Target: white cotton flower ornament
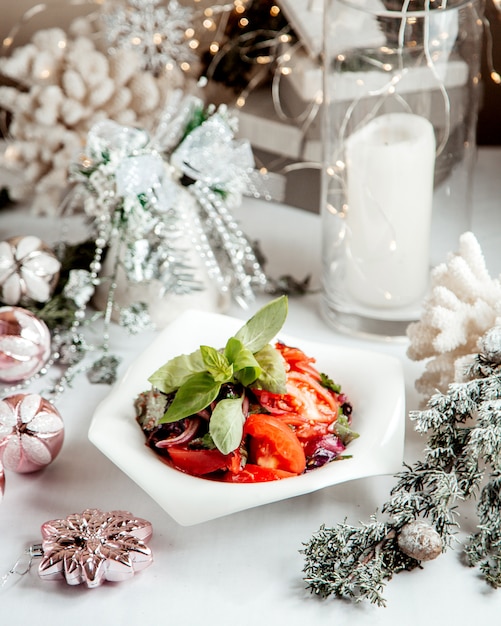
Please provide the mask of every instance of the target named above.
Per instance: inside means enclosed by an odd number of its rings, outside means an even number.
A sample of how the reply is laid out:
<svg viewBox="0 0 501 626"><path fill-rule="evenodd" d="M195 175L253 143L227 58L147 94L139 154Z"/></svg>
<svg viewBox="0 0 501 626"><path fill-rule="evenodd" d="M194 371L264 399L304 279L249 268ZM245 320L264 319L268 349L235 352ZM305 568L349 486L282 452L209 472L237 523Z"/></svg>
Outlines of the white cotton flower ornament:
<svg viewBox="0 0 501 626"><path fill-rule="evenodd" d="M64 425L61 416L52 404L38 394L25 394L19 393L0 400L0 461L6 469L22 473L37 471L48 465L58 454L62 446L64 438Z"/></svg>
<svg viewBox="0 0 501 626"><path fill-rule="evenodd" d="M58 281L61 264L50 248L36 236L13 237L0 243L0 297L3 304L14 305L35 302L43 303L49 300Z"/></svg>
<svg viewBox="0 0 501 626"><path fill-rule="evenodd" d="M416 383L417 390L428 396L437 390L445 392L449 384L460 379L469 356L478 352L478 341L487 331L499 322L501 315L501 282L489 275L481 248L476 238L470 231L460 237L458 252L449 256L446 262L439 265L432 271L430 293L424 303L421 319L417 322L409 325L407 332L410 342L407 353L412 360L419 361L428 359L424 373Z"/></svg>

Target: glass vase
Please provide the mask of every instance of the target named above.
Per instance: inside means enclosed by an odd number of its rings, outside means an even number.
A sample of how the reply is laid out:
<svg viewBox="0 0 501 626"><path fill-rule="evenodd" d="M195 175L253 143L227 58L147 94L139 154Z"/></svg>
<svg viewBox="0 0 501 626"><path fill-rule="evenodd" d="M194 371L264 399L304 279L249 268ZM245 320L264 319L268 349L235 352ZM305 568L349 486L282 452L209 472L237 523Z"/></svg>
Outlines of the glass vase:
<svg viewBox="0 0 501 626"><path fill-rule="evenodd" d="M323 314L338 329L353 333L387 337L404 336L408 323L419 318L429 284L430 268L446 259L447 252L456 250L460 234L470 228L472 182L480 82L483 5L477 0L435 2L431 0L325 0L324 63L324 145L322 187L322 218Z"/></svg>

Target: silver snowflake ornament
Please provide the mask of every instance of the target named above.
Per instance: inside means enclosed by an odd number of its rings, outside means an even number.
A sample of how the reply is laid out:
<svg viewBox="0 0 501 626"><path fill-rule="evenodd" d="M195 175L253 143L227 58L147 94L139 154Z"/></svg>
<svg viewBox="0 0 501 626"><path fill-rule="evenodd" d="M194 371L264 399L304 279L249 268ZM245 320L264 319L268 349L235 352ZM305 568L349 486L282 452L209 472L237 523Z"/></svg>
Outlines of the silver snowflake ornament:
<svg viewBox="0 0 501 626"><path fill-rule="evenodd" d="M196 58L190 46L185 32L191 24L193 13L191 8L180 6L177 0L170 0L166 6L160 6L162 0L127 0L116 5L103 15L105 37L111 53L119 49L135 50L141 58L142 69L150 71L156 75L160 75L170 67L176 66L180 67L184 63L191 64Z"/></svg>

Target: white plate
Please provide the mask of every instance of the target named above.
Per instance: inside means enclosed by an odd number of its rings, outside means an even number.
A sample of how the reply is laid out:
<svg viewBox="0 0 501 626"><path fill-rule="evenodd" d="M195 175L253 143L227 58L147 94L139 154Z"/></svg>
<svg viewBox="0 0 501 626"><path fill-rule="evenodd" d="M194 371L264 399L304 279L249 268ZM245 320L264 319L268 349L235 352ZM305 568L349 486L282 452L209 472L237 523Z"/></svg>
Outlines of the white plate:
<svg viewBox="0 0 501 626"><path fill-rule="evenodd" d="M277 481L251 484L235 484L212 481L187 475L164 464L145 444L145 438L135 419L133 403L138 393L150 388L147 378L170 358L196 350L202 344L220 347L244 324L241 320L222 315L188 310L172 322L134 362L96 409L89 431L89 440L141 487L179 524L188 526L261 505L312 492L333 485L366 476L397 473L402 466L405 424L405 400L402 368L398 359L379 353L305 341L279 333L279 338L287 344L300 348L316 359L316 366L341 386L353 405L353 427L360 435L346 449L352 458L329 464L302 475Z"/></svg>

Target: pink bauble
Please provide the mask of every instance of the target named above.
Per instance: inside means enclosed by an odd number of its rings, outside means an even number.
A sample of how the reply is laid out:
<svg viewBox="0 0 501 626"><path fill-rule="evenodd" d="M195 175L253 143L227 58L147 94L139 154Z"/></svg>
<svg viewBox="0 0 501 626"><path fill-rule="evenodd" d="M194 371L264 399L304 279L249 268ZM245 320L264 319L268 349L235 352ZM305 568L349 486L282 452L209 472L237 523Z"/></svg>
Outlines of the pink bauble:
<svg viewBox="0 0 501 626"><path fill-rule="evenodd" d="M49 358L51 350L51 336L47 325L30 312L22 308L13 306L0 307L0 382L9 383L25 380L40 371Z"/></svg>
<svg viewBox="0 0 501 626"><path fill-rule="evenodd" d="M62 447L64 436L64 425L60 414L51 403L37 394L29 394L19 393L0 400L0 461L6 469L22 473L37 471L49 464L57 455Z"/></svg>
<svg viewBox="0 0 501 626"><path fill-rule="evenodd" d="M3 498L3 497L5 489L5 476L3 466L0 460L0 502Z"/></svg>

